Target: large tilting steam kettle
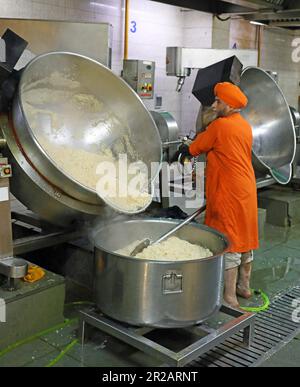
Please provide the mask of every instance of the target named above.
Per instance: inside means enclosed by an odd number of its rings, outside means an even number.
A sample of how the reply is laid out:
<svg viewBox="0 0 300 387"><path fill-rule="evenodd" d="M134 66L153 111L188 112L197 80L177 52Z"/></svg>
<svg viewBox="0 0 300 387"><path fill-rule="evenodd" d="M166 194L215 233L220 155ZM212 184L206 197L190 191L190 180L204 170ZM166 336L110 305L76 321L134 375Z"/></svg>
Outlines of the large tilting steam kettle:
<svg viewBox="0 0 300 387"><path fill-rule="evenodd" d="M263 70L255 67L249 67L244 70L241 77L240 86L247 96L249 101L248 106L241 113L252 126L254 139L252 152L253 156L253 163L255 170L258 175L263 175L270 174L279 184L288 184L292 176L292 164L295 156L296 148L296 137L293 119L289 106L284 95L273 77Z"/></svg>
<svg viewBox="0 0 300 387"><path fill-rule="evenodd" d="M13 165L14 174L11 183L11 191L23 204L43 218L52 223L62 226L66 226L78 221L101 215L106 202L96 194L96 190L86 186L65 172L59 160L50 156L41 143L43 137L51 136L52 145L57 147L57 154L64 152L64 147L68 146L94 153L101 150L103 146L113 147L114 143L120 141L127 134L134 149L139 158L150 168L152 162L156 163L156 169L149 175L149 179L155 178L159 170L162 157L162 149L160 137L154 121L142 102L126 83L107 68L94 60L73 53L59 52L53 52L36 57L24 69L15 95L11 112L9 116L2 116L1 123L2 136L7 145L3 151ZM40 87L55 88L64 92L69 91L66 85L47 85L47 80L51 74L64 73L69 68L77 88L73 91L79 95L90 93L104 103L101 125L101 130L78 121L72 116L66 115L55 130L55 139L49 131L49 121L42 119L38 128L32 127L27 106L24 102L24 94L29 89L40 83ZM55 109L60 109L58 104L47 107L41 103L38 107L41 111L50 110L52 115L56 113Z"/></svg>
<svg viewBox="0 0 300 387"><path fill-rule="evenodd" d="M214 99L214 87L217 82L231 82L239 85L248 98L248 106L240 112L252 126L253 134L253 140L252 157L254 169L257 177L258 182L268 176L272 176L275 181L281 184L288 184L292 175L292 164L295 156L296 148L296 139L293 118L288 104L284 95L275 79L266 71L257 67L248 67L244 69L242 65L234 56L206 68L199 70L193 90L194 96L200 101L203 106L209 106Z"/></svg>

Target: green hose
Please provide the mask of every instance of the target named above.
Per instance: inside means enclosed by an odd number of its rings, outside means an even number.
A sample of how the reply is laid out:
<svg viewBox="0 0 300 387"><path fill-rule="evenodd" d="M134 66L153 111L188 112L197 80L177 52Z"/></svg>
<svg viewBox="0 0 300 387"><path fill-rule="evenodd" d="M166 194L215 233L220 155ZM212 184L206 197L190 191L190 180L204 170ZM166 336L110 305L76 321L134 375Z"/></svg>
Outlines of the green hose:
<svg viewBox="0 0 300 387"><path fill-rule="evenodd" d="M5 349L1 351L0 352L0 357L1 357L15 349L19 347L20 346L30 343L33 341L54 331L68 326L78 322L78 318L75 318L70 320L68 319L65 320L64 323L59 324L53 327L47 329L32 336L19 341L9 346ZM68 304L64 305L66 306L75 305L90 305L94 304L94 303L87 301L79 301L75 302L72 302Z"/></svg>
<svg viewBox="0 0 300 387"><path fill-rule="evenodd" d="M261 306L255 307L241 307L239 308L245 311L248 312L258 313L264 311L268 309L270 305L270 300L268 296L261 290L251 290L254 295L259 295L262 297L263 303Z"/></svg>
<svg viewBox="0 0 300 387"><path fill-rule="evenodd" d="M32 336L25 339L19 341L9 346L5 349L1 351L0 352L0 357L1 357L15 349L21 346L29 343L56 330L66 327L73 324L78 321L78 317L74 319L70 320L65 320L65 322L57 325L51 328L45 330Z"/></svg>
<svg viewBox="0 0 300 387"><path fill-rule="evenodd" d="M76 339L69 343L68 345L56 358L49 363L46 367L51 367L53 366L61 360L65 355L68 352L78 343L78 339Z"/></svg>
<svg viewBox="0 0 300 387"><path fill-rule="evenodd" d="M70 342L64 350L62 350L60 354L46 366L47 368L52 367L60 361L66 354L68 352L78 343L78 339L74 339L71 343ZM86 301L79 301L75 302L72 302L64 305L67 306L73 306L92 305L96 305L92 302Z"/></svg>

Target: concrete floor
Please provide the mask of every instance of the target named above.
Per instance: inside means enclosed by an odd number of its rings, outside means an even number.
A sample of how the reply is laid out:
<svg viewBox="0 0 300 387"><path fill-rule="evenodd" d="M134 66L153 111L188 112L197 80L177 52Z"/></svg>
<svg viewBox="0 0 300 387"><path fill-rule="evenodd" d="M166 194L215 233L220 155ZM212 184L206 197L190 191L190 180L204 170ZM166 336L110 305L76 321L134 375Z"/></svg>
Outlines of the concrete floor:
<svg viewBox="0 0 300 387"><path fill-rule="evenodd" d="M123 366L127 367L152 366L157 366L161 364L153 358L138 351L103 333L95 332L93 339L82 347L79 343L76 343L78 322L76 318L79 309L86 307L86 304L72 304L65 305L65 317L71 319L70 324L63 327L56 327L54 331L32 340L26 344L18 346L9 352L0 352L0 366L44 367L48 366L61 367L116 367ZM293 286L300 284L300 225L296 225L290 228L283 228L266 225L261 240L260 249L255 253L255 258L252 288L261 289L269 295L271 299L280 292ZM300 335L262 365L266 367L291 366L300 367ZM66 348L70 349L63 357L58 358ZM258 300L252 300L248 304L254 304Z"/></svg>

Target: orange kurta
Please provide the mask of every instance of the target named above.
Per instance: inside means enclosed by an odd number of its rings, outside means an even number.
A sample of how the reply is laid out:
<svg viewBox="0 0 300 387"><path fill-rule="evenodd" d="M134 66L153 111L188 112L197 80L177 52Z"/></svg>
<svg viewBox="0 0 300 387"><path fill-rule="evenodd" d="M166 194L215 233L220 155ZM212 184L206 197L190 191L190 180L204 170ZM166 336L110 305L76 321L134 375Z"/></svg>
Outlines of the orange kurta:
<svg viewBox="0 0 300 387"><path fill-rule="evenodd" d="M207 206L205 224L216 229L228 237L230 244L228 251L240 253L258 248L258 222L256 181L252 163L252 129L248 123L238 112L227 117L220 118L211 123L204 132L198 135L196 139L189 147L191 155L196 156L202 153L207 153L206 184L206 192Z"/></svg>

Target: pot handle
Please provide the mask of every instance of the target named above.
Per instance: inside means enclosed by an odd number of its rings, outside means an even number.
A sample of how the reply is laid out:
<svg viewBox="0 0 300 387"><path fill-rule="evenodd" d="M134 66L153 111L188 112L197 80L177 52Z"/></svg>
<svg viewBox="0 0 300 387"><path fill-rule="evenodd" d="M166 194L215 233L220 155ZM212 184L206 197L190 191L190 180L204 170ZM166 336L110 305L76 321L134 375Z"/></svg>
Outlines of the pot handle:
<svg viewBox="0 0 300 387"><path fill-rule="evenodd" d="M163 294L175 294L182 293L183 291L183 274L179 273L172 271L173 272L168 272L162 276L162 290Z"/></svg>

